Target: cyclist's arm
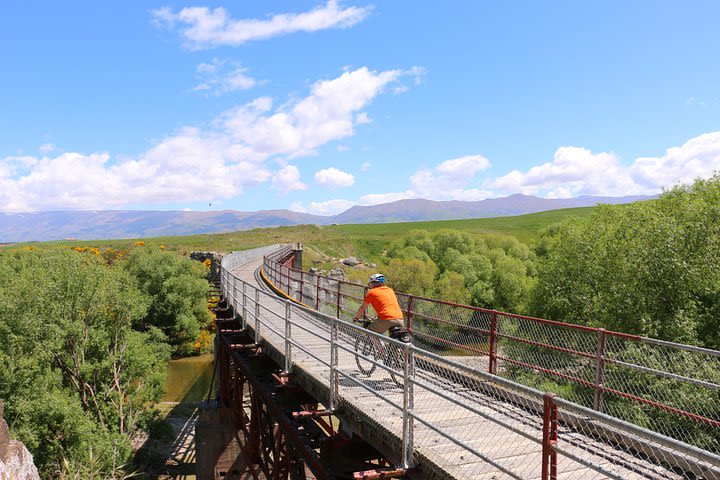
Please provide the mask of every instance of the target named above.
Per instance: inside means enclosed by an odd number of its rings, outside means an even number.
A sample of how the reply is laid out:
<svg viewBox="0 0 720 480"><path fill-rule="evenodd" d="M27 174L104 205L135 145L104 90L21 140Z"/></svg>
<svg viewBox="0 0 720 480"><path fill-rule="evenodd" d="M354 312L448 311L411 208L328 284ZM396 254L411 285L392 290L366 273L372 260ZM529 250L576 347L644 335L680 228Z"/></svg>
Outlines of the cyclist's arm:
<svg viewBox="0 0 720 480"><path fill-rule="evenodd" d="M363 317L367 308L368 304L367 302L363 302L354 317L354 320L357 320Z"/></svg>

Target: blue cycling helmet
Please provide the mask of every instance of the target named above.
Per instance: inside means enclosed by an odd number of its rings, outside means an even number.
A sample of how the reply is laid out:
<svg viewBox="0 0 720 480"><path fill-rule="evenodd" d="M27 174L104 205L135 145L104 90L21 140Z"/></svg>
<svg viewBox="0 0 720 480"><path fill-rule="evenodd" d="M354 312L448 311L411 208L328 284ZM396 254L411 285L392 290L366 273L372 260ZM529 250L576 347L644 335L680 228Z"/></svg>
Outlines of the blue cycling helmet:
<svg viewBox="0 0 720 480"><path fill-rule="evenodd" d="M377 273L370 276L369 281L371 283L384 283L385 281L385 277L382 273Z"/></svg>

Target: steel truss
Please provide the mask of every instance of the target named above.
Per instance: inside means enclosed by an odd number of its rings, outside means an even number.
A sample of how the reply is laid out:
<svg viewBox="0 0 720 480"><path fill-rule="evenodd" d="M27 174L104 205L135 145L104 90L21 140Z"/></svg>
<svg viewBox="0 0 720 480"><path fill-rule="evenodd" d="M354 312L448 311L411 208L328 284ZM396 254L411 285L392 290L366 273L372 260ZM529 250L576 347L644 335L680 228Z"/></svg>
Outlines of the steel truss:
<svg viewBox="0 0 720 480"><path fill-rule="evenodd" d="M290 376L274 363L242 328L241 324L221 302L218 310L216 352L218 380L218 405L226 422L230 422L237 432L240 459L218 479L277 480L326 480L358 478L399 478L403 472L397 470L373 447L357 436L350 437L344 433L340 421L335 412L325 409Z"/></svg>

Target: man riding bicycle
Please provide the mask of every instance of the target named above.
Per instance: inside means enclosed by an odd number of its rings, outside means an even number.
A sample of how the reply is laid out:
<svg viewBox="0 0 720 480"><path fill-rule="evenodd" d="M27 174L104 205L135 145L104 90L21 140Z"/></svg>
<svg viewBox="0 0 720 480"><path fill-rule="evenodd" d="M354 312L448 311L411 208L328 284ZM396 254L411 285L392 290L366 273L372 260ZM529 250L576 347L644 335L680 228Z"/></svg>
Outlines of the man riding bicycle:
<svg viewBox="0 0 720 480"><path fill-rule="evenodd" d="M393 290L385 284L385 278L383 274L377 273L370 277L368 286L369 288L363 302L353 320L357 321L364 316L368 305L372 305L378 316L368 327L372 331L382 334L393 327L404 327L403 313L400 307L396 296Z"/></svg>

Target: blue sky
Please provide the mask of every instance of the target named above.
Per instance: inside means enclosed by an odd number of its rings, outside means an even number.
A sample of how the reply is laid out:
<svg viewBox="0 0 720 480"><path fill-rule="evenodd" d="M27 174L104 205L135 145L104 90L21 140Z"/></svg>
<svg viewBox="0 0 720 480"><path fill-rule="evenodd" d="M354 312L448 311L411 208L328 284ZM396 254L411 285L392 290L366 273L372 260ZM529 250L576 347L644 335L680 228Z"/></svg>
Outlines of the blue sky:
<svg viewBox="0 0 720 480"><path fill-rule="evenodd" d="M367 205L400 199L477 200L520 193L549 197L650 194L720 169L720 36L717 32L720 2L612 1L595 2L361 1L125 2L122 6L92 1L52 2L5 0L0 8L0 211L131 209L251 210L285 208L319 214L336 214L354 204Z"/></svg>

